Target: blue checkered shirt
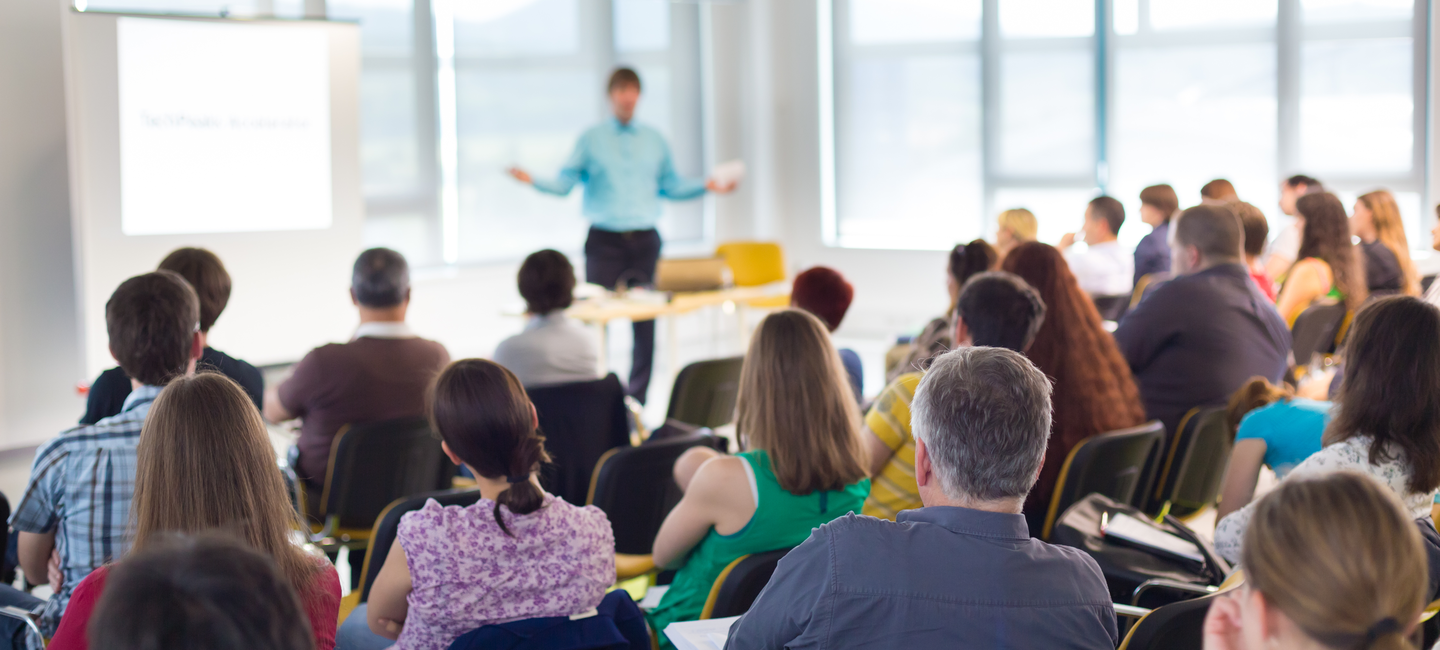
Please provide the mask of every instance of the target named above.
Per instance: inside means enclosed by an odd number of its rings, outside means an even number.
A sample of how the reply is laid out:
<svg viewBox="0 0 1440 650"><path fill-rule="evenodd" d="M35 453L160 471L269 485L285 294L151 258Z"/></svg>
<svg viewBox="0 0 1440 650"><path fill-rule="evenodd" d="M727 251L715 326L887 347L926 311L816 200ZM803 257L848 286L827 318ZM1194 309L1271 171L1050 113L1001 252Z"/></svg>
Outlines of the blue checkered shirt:
<svg viewBox="0 0 1440 650"><path fill-rule="evenodd" d="M62 589L48 600L39 624L46 637L53 635L75 586L95 569L124 555L129 546L128 525L135 478L137 447L143 423L161 387L145 385L130 393L120 413L91 425L72 428L38 449L26 490L9 523L16 531L43 534L54 532L64 578ZM32 581L45 582L45 576L37 576Z"/></svg>

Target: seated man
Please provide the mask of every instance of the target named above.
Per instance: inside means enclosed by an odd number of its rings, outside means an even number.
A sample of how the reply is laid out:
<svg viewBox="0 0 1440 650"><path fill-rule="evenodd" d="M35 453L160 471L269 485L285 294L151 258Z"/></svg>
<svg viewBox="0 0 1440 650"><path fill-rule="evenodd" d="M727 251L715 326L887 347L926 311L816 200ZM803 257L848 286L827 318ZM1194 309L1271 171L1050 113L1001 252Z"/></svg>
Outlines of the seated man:
<svg viewBox="0 0 1440 650"><path fill-rule="evenodd" d="M804 310L818 317L832 334L839 327L852 301L854 293L853 287L839 272L827 267L817 266L802 272L796 276L793 282L791 296L791 306ZM846 348L837 350L858 404L863 402L863 366L857 353L853 350Z"/></svg>
<svg viewBox="0 0 1440 650"><path fill-rule="evenodd" d="M869 469L874 480L863 511L866 515L893 520L900 511L922 507L915 477L915 440L911 433L911 403L916 387L921 381L922 373L909 373L896 378L879 396L865 419L866 443L871 464ZM954 338L957 347L982 346L1001 347L1024 352L1033 341L1044 320L1045 307L1037 291L1015 275L1002 272L988 272L974 276L961 288L952 322L956 323Z"/></svg>
<svg viewBox="0 0 1440 650"><path fill-rule="evenodd" d="M1086 208L1083 233L1087 249L1083 254L1069 250L1076 241L1076 233L1068 233L1062 237L1059 245L1081 289L1093 296L1112 296L1129 294L1133 288L1134 258L1118 243L1117 236L1125 218L1124 206L1117 200L1108 196L1101 196L1092 200Z"/></svg>
<svg viewBox="0 0 1440 650"><path fill-rule="evenodd" d="M352 341L342 344L329 344L312 350L295 367L291 376L266 394L264 414L272 423L302 418L296 473L311 489L310 495L317 497L325 477L332 440L343 425L425 415L425 395L430 383L449 362L449 355L441 344L420 338L404 323L410 298L408 265L399 253L384 247L363 251L353 267L351 296L361 319Z"/></svg>
<svg viewBox="0 0 1440 650"><path fill-rule="evenodd" d="M784 558L753 606L731 628L726 648L980 648L1114 649L1118 639L1115 616L1106 582L1096 562L1081 550L1048 544L1031 538L1021 507L1041 468L1051 424L1050 381L1020 353L1000 348L975 347L954 350L937 358L921 381L914 400L915 473L924 507L901 513L896 522L850 514L823 525Z"/></svg>
<svg viewBox="0 0 1440 650"><path fill-rule="evenodd" d="M197 294L181 276L169 271L157 271L128 279L115 290L105 307L110 350L132 385L120 414L64 432L38 449L26 489L9 523L18 533L18 557L27 579L35 583L47 583L47 567L60 573L58 588L45 606L39 622L43 635L52 636L75 586L93 570L123 556L129 546L129 524L138 441L151 405L170 378L192 372L203 348L203 337L198 326L201 312ZM30 610L39 602L6 586L0 604L16 604ZM0 629L14 638L16 620L0 618Z"/></svg>
<svg viewBox="0 0 1440 650"><path fill-rule="evenodd" d="M564 312L572 303L576 280L572 265L562 253L547 249L532 254L525 259L518 273L519 292L526 303L526 311L529 319L523 331L502 341L495 350L494 360L514 373L525 387L530 387L590 381L600 378L599 361L599 345L594 333L584 325L566 316Z"/></svg>
<svg viewBox="0 0 1440 650"><path fill-rule="evenodd" d="M1225 405L1230 396L1252 377L1259 376L1278 384L1284 374L1291 345L1289 330L1274 306L1250 278L1250 271L1243 261L1244 234L1241 221L1227 206L1201 205L1182 211L1171 228L1174 278L1158 288L1138 304L1121 323L1113 337L1132 370L1149 418L1161 420L1172 433L1187 410L1200 406Z"/></svg>
<svg viewBox="0 0 1440 650"><path fill-rule="evenodd" d="M204 351L198 367L216 370L229 377L242 387L254 402L257 409L261 408L264 390L262 373L252 365L208 346L208 333L227 305L231 290L231 278L220 259L209 250L198 248L181 248L172 252L161 261L158 269L172 271L184 278L197 293L200 303L200 331ZM131 390L130 380L121 368L115 367L102 373L91 386L88 394L86 414L80 419L80 424L91 424L120 412Z"/></svg>

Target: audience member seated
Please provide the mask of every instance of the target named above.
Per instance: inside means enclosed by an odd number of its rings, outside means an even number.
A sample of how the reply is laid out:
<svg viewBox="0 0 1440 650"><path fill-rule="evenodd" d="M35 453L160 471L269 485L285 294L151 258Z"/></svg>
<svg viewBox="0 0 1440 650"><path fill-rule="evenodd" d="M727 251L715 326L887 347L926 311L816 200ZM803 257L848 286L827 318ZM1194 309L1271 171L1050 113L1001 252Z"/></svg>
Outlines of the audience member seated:
<svg viewBox="0 0 1440 650"><path fill-rule="evenodd" d="M161 261L158 270L172 271L182 276L197 293L200 303L200 331L204 350L197 367L217 370L240 384L257 408L261 409L264 390L263 377L259 370L247 362L233 358L208 346L208 333L226 307L231 291L231 278L218 257L208 250L197 248L181 248L172 252ZM117 367L103 372L91 385L88 394L86 411L79 424L93 424L104 418L120 413L131 390L130 379L121 368Z"/></svg>
<svg viewBox="0 0 1440 650"><path fill-rule="evenodd" d="M1148 418L1161 420L1172 433L1185 413L1196 406L1222 405L1249 378L1258 375L1279 383L1285 372L1291 344L1289 331L1275 309L1250 281L1248 270L1242 262L1243 231L1239 219L1223 205L1201 205L1184 210L1174 223L1174 278L1145 298L1124 319L1113 336L1138 384Z"/></svg>
<svg viewBox="0 0 1440 650"><path fill-rule="evenodd" d="M1202 204L1219 205L1240 200L1232 183L1225 179L1215 179L1203 185L1200 191Z"/></svg>
<svg viewBox="0 0 1440 650"><path fill-rule="evenodd" d="M946 313L931 320L912 341L904 358L892 368L887 369L887 384L892 383L901 375L923 370L929 360L952 349L954 326L952 319L960 290L970 278L977 274L996 269L1003 256L987 243L977 239L966 244L955 246L950 253L947 266L946 286L949 297L949 307ZM1020 211L1012 210L1002 214Z"/></svg>
<svg viewBox="0 0 1440 650"><path fill-rule="evenodd" d="M864 427L872 486L863 510L864 514L894 521L900 511L922 507L915 476L915 444L911 423L911 403L923 373L903 374L882 392L866 416ZM1045 307L1038 293L1017 276L1002 272L988 272L972 277L960 292L954 319L956 347L986 346L1005 348L1023 353L1033 341L1045 318Z"/></svg>
<svg viewBox="0 0 1440 650"><path fill-rule="evenodd" d="M691 448L675 462L674 477L684 494L678 505L668 514L653 545L655 565L678 570L668 591L648 616L652 629L661 631L672 622L698 619L714 582L727 564L744 555L793 547L804 541L815 527L861 508L869 489L859 431L859 412L823 323L803 310L785 310L768 315L756 329L743 365L737 401L737 433L747 451L729 457L706 447ZM662 635L661 648L675 647Z"/></svg>
<svg viewBox="0 0 1440 650"><path fill-rule="evenodd" d="M1428 517L1440 480L1440 401L1432 397L1440 392L1440 310L1416 298L1397 296L1379 299L1357 312L1345 348L1344 380L1338 394L1333 416L1323 439L1324 448L1296 466L1284 480L1351 469L1371 475L1400 497L1413 518ZM1256 507L1253 503L1219 521L1215 534L1216 550L1232 563L1241 557L1241 544Z"/></svg>
<svg viewBox="0 0 1440 650"><path fill-rule="evenodd" d="M1276 305L1280 314L1290 325L1307 308L1319 301L1326 300L1343 302L1351 312L1364 303L1368 295L1363 259L1352 243L1350 227L1342 204L1333 194L1324 192L1302 196L1296 203L1300 217L1301 241L1299 259L1281 281L1281 288Z"/></svg>
<svg viewBox="0 0 1440 650"><path fill-rule="evenodd" d="M1360 248L1363 255L1368 290L1373 294L1390 294L1419 295L1419 279L1410 256L1409 247L1399 209L1392 194L1382 189L1363 194L1356 200L1350 222L1352 233L1361 240Z"/></svg>
<svg viewBox="0 0 1440 650"><path fill-rule="evenodd" d="M1318 180L1304 175L1294 175L1281 182L1279 206L1284 214L1291 218L1288 224L1283 227L1268 247L1265 259L1266 275L1277 283L1297 260L1301 241L1301 231L1302 225L1296 204L1300 196L1324 192L1325 188Z"/></svg>
<svg viewBox="0 0 1440 650"><path fill-rule="evenodd" d="M341 591L336 569L323 558L313 558L290 541L295 513L261 416L238 385L220 374L202 373L171 381L155 401L139 439L131 520L134 538L130 556L140 555L159 544L165 533L217 531L241 539L273 561L286 583L298 594L318 650L333 649ZM86 630L97 602L104 597L113 574L132 560L126 558L117 565L100 566L77 584L57 631L47 647L53 650L84 650L109 630L93 628L99 634L87 640Z"/></svg>
<svg viewBox="0 0 1440 650"><path fill-rule="evenodd" d="M1225 205L1240 218L1244 235L1244 251L1245 263L1251 279L1272 304L1277 300L1277 290L1273 281L1266 273L1264 265L1261 260L1267 242L1269 231L1268 220L1260 209L1249 203L1234 200Z"/></svg>
<svg viewBox="0 0 1440 650"><path fill-rule="evenodd" d="M1108 196L1100 196L1089 202L1085 214L1083 234L1087 249L1083 254L1069 250L1076 241L1076 233L1068 233L1062 237L1059 247L1065 254L1065 258L1081 289L1093 296L1105 296L1128 295L1133 288L1134 262L1132 255L1123 248L1117 240L1117 235L1125 219L1124 206L1117 200Z"/></svg>
<svg viewBox="0 0 1440 650"><path fill-rule="evenodd" d="M1223 482L1220 501L1217 507L1217 521L1252 501L1262 465L1270 467L1281 480L1297 465L1322 448L1322 438L1332 403L1296 397L1288 387L1278 387L1262 377L1254 377L1233 395L1227 407L1226 418L1228 427L1234 437L1234 443Z"/></svg>
<svg viewBox="0 0 1440 650"><path fill-rule="evenodd" d="M997 216L997 225L995 249L1001 259L1017 246L1037 239L1038 231L1037 219L1030 210L1023 208L1007 209Z"/></svg>
<svg viewBox="0 0 1440 650"><path fill-rule="evenodd" d="M832 334L840 325L852 301L854 292L853 286L836 270L818 265L800 273L794 278L791 295L791 306L804 310L820 318ZM863 367L858 354L853 350L847 348L837 350L857 403L863 402Z"/></svg>
<svg viewBox="0 0 1440 650"><path fill-rule="evenodd" d="M1053 247L1037 242L1020 246L1005 259L1003 270L1017 275L1038 291L1046 310L1045 319L1026 355L1054 382L1052 432L1039 478L1023 508L1034 534L1040 533L1060 470L1071 449L1085 439L1099 434L1144 423L1145 414L1140 395L1124 357L1120 353L1110 333L1105 330L1093 303L1081 289L1060 253Z"/></svg>
<svg viewBox="0 0 1440 650"><path fill-rule="evenodd" d="M725 648L1076 648L1113 649L1118 639L1111 598L1099 566L1085 552L1032 539L1020 511L1045 456L1050 426L1050 383L1046 376L1018 352L998 348L974 347L941 355L922 379L914 399L915 475L925 507L900 513L897 523L851 514L822 525L783 559L753 607L732 626Z"/></svg>
<svg viewBox="0 0 1440 650"><path fill-rule="evenodd" d="M391 249L377 248L363 252L354 265L350 295L359 312L360 323L350 343L326 345L312 350L294 368L291 376L267 394L264 413L272 423L302 418L298 447L297 475L311 488L308 494L318 501L334 436L343 425L424 415L426 390L440 370L449 362L449 355L440 343L419 338L404 322L410 299L409 273L405 258Z"/></svg>
<svg viewBox="0 0 1440 650"><path fill-rule="evenodd" d="M1369 650L1395 650L1415 648L1407 639L1419 621L1427 590L1426 556L1420 531L1393 494L1366 476L1350 472L1338 472L1327 476L1288 481L1259 501L1242 553L1246 585L1213 599L1204 622L1204 650L1300 650L1312 648L1363 648Z"/></svg>
<svg viewBox="0 0 1440 650"><path fill-rule="evenodd" d="M394 647L400 650L444 650L460 635L486 625L530 618L577 615L596 608L615 579L613 532L605 515L595 506L576 506L541 489L536 473L548 459L535 410L517 377L503 367L488 360L468 359L452 363L435 382L429 415L451 461L471 469L482 497L475 505L442 507L432 499L421 510L403 515L393 544L366 602L353 611L341 627L336 648L347 650Z"/></svg>
<svg viewBox="0 0 1440 650"><path fill-rule="evenodd" d="M547 249L528 255L518 273L519 293L525 301L528 320L523 331L502 341L495 350L494 360L515 374L524 386L533 387L599 380L599 344L593 331L564 313L572 305L576 279L572 265L562 253Z"/></svg>
<svg viewBox="0 0 1440 650"><path fill-rule="evenodd" d="M1138 285L1141 278L1147 275L1169 274L1171 264L1169 242L1169 232L1171 220L1178 210L1178 197L1172 186L1165 184L1145 187L1140 194L1141 205L1140 212L1141 221L1152 227L1152 231L1139 242L1134 253L1134 284Z"/></svg>
<svg viewBox="0 0 1440 650"><path fill-rule="evenodd" d="M171 378L192 372L204 346L199 328L200 308L196 293L182 277L172 271L156 271L125 280L105 303L109 350L131 381L132 390L120 414L71 429L38 447L28 484L10 519L11 529L18 532L18 562L31 582L45 583L50 575L54 593L45 604L38 624L45 637L52 637L77 583L94 570L124 555L130 543L132 497L136 480L136 455L142 427L154 401ZM33 610L41 601L9 587L0 587L0 603ZM0 647L24 630L15 619L0 619Z"/></svg>

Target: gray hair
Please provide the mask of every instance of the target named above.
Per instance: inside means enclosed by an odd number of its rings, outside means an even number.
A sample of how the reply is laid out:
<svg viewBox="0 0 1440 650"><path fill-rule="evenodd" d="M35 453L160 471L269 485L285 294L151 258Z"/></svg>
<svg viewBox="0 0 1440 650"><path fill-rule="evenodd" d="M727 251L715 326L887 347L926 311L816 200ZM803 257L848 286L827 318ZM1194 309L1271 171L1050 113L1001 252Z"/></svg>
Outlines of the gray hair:
<svg viewBox="0 0 1440 650"><path fill-rule="evenodd" d="M410 287L408 265L403 255L389 248L372 248L361 253L354 265L352 277L352 291L357 302L362 306L374 308L392 307L401 303L407 299Z"/></svg>
<svg viewBox="0 0 1440 650"><path fill-rule="evenodd" d="M913 435L924 442L945 495L953 499L987 501L1025 497L1034 485L1045 454L1051 427L1051 384L1047 377L1022 354L1005 348L973 347L954 350L936 357L920 382L910 408Z"/></svg>

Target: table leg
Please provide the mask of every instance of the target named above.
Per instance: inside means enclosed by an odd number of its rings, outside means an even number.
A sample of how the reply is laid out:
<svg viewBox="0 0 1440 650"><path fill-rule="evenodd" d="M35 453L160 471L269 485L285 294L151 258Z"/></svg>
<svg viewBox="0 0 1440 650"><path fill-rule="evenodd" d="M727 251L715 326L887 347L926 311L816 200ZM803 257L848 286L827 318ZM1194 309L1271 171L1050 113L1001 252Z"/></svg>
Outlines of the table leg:
<svg viewBox="0 0 1440 650"><path fill-rule="evenodd" d="M599 342L598 359L598 372L602 377L609 374L608 363L608 321L600 321L591 324L597 328Z"/></svg>

